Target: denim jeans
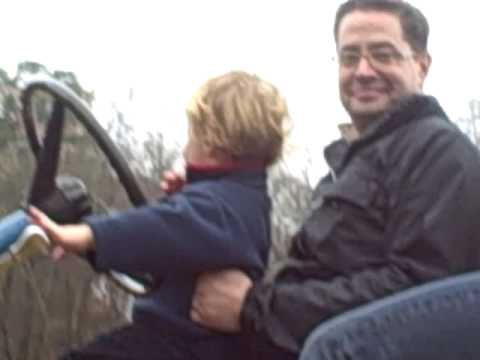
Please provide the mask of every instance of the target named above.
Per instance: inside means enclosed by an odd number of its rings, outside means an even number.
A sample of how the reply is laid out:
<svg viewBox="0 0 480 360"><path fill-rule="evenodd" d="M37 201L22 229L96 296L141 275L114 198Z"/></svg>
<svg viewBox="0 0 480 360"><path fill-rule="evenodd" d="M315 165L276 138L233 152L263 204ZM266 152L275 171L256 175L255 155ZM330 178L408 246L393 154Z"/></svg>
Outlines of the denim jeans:
<svg viewBox="0 0 480 360"><path fill-rule="evenodd" d="M437 281L410 289L338 316L318 326L308 338L301 355L300 360L350 360L472 360L480 359L480 342L478 338L480 331L480 271Z"/></svg>

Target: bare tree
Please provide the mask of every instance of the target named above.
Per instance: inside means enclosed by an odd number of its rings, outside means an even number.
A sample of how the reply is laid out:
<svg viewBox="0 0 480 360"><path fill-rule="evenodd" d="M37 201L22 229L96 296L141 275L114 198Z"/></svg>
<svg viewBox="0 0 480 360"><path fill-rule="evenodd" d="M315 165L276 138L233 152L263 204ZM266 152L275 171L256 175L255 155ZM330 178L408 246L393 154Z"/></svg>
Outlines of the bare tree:
<svg viewBox="0 0 480 360"><path fill-rule="evenodd" d="M299 176L295 176L288 172L288 168L284 164L280 163L271 169L269 176L269 190L272 200L271 230L272 236L272 246L270 254L269 276L273 275L281 263L286 257L291 245L292 238L305 218L310 208L312 188L309 182L308 172L306 168Z"/></svg>
<svg viewBox="0 0 480 360"><path fill-rule="evenodd" d="M470 113L468 117L460 117L457 121L458 125L478 147L480 144L480 100L471 100L469 103Z"/></svg>

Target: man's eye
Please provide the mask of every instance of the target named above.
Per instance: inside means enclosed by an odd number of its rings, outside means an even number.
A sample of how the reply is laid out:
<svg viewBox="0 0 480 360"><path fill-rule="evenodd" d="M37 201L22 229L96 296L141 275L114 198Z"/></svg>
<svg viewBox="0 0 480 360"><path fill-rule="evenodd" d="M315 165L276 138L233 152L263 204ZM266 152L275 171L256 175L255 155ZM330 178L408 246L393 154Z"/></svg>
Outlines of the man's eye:
<svg viewBox="0 0 480 360"><path fill-rule="evenodd" d="M372 52L371 55L372 58L377 62L384 64L390 64L394 60L395 56L396 55L390 52Z"/></svg>
<svg viewBox="0 0 480 360"><path fill-rule="evenodd" d="M358 63L360 58L360 55L355 53L342 53L340 56L340 61L342 65L346 66L350 66L354 65Z"/></svg>

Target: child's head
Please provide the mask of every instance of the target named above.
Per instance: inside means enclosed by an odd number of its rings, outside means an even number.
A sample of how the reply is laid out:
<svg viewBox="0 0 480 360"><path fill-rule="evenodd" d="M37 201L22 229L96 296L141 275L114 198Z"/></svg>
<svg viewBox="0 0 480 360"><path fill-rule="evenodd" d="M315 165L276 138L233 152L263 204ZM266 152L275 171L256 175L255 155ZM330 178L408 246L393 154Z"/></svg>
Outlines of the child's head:
<svg viewBox="0 0 480 360"><path fill-rule="evenodd" d="M280 157L286 133L286 123L289 119L287 106L285 101L275 86L254 75L239 71L234 71L207 81L193 97L187 109L187 114L190 126L190 140L200 145L214 158L227 161L261 161L268 165L273 163Z"/></svg>

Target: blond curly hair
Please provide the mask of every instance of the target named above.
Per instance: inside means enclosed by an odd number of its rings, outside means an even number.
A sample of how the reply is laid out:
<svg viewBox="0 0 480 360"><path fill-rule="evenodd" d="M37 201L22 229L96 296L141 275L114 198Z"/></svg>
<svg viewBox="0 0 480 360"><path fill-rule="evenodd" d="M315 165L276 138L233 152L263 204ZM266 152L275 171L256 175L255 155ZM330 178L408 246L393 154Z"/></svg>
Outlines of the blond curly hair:
<svg viewBox="0 0 480 360"><path fill-rule="evenodd" d="M281 156L283 144L289 128L289 115L286 101L275 86L255 75L240 71L233 71L209 80L202 86L193 97L187 108L187 114L190 125L190 134L205 147L215 153L226 155L235 160L262 160L267 165L271 165Z"/></svg>

